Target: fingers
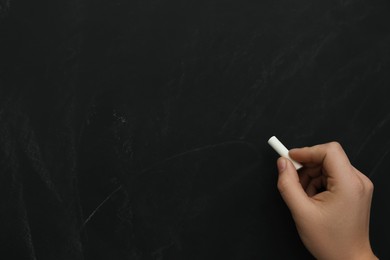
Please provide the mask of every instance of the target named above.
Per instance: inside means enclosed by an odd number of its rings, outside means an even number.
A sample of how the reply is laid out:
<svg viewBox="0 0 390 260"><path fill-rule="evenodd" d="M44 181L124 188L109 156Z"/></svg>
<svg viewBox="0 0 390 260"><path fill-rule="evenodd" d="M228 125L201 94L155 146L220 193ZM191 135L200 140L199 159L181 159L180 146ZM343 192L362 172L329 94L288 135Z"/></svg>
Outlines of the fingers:
<svg viewBox="0 0 390 260"><path fill-rule="evenodd" d="M351 165L349 160L343 149L339 143L335 142L331 142L326 144L318 145L311 147L298 148L290 150L289 155L295 160L309 166L310 167L314 167L320 165L324 168L326 173L330 176L327 177L342 178L351 173Z"/></svg>
<svg viewBox="0 0 390 260"><path fill-rule="evenodd" d="M283 199L293 214L295 214L309 206L310 200L303 188L300 182L298 174L290 160L280 157L278 160L279 177L278 178L278 188L280 192Z"/></svg>

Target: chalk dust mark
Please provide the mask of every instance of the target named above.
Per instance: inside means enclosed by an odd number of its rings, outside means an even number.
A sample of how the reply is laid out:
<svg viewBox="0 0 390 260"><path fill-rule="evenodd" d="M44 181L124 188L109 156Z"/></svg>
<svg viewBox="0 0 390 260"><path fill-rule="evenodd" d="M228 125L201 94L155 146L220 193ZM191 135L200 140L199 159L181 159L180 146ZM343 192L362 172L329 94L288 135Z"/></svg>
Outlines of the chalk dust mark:
<svg viewBox="0 0 390 260"><path fill-rule="evenodd" d="M225 141L227 142L217 143L219 144L208 145L189 150L183 152L164 159L156 163L149 167L142 170L135 174L135 177L141 175L141 174L146 172L163 163L188 154L205 150L211 149L225 145L234 144L243 144L249 146L256 151L255 146L251 143L243 141ZM86 224L90 221L103 205L116 193L123 188L123 185L121 185L114 190L97 206L87 218L84 222L81 228L81 230L85 228Z"/></svg>
<svg viewBox="0 0 390 260"><path fill-rule="evenodd" d="M380 159L375 165L373 169L368 176L369 178L373 178L372 177L374 174L379 168L379 167L387 157L389 155L390 151L390 150L387 150L381 157Z"/></svg>
<svg viewBox="0 0 390 260"><path fill-rule="evenodd" d="M388 113L384 119L377 124L374 128L367 136L364 140L362 144L360 146L355 156L355 157L359 157L358 156L366 146L372 139L383 126L387 124L390 120L390 113Z"/></svg>
<svg viewBox="0 0 390 260"><path fill-rule="evenodd" d="M221 143L209 145L204 146L188 150L164 159L160 161L155 163L151 166L142 170L135 174L135 176L137 176L150 170L161 164L179 157L184 156L191 153L198 152L206 150L211 149L225 145L236 144L243 144L250 147L257 152L256 148L255 147L252 143L243 141L227 141Z"/></svg>
<svg viewBox="0 0 390 260"><path fill-rule="evenodd" d="M107 196L92 212L87 218L84 222L81 228L81 230L84 229L84 228L86 225L94 216L103 205L117 192L122 189L123 186L121 185L118 187Z"/></svg>

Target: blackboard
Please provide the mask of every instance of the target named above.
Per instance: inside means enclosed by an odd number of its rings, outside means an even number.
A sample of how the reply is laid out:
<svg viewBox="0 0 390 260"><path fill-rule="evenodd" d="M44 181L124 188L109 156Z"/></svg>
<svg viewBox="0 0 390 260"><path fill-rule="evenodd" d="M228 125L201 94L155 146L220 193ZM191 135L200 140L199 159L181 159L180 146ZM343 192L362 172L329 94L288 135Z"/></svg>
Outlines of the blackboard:
<svg viewBox="0 0 390 260"><path fill-rule="evenodd" d="M371 178L375 186L372 208L370 232L373 250L382 259L390 258L389 242L390 226L389 182L390 108L390 7L387 1L341 1L159 0L129 1L74 0L60 1L0 0L0 7L0 238L0 258L10 259L312 259L300 241L291 217L276 188L276 155L265 142L275 134L289 147L308 146L335 140L341 143L355 166Z"/></svg>

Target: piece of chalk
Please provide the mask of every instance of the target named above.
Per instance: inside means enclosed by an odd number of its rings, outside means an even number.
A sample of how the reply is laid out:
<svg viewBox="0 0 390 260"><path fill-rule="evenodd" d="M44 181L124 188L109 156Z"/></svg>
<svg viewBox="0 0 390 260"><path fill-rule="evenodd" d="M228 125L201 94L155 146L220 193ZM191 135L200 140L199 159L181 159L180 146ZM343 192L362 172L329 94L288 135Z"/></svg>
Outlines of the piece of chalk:
<svg viewBox="0 0 390 260"><path fill-rule="evenodd" d="M268 143L279 155L288 159L292 162L296 169L297 170L301 169L303 166L303 165L296 161L290 158L289 154L287 153L289 152L287 148L274 136L272 136L268 141Z"/></svg>

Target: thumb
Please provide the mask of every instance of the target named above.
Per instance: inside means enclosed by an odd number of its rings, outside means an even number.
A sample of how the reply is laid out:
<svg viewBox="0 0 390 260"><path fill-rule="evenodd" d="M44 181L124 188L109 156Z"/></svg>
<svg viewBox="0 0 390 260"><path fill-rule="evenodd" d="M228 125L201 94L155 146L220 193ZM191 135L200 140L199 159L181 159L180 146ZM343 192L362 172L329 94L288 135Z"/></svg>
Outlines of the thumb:
<svg viewBox="0 0 390 260"><path fill-rule="evenodd" d="M302 186L299 180L299 177L297 172L291 161L285 158L280 157L277 162L278 169L279 173L277 185L280 193L283 199L293 214L303 210L303 209L309 205L311 199L307 195Z"/></svg>

